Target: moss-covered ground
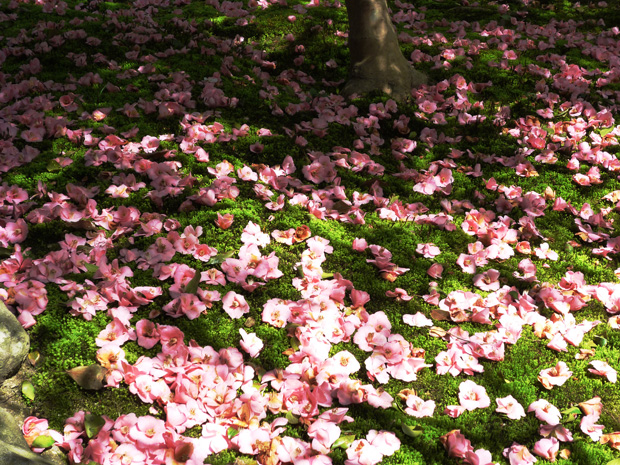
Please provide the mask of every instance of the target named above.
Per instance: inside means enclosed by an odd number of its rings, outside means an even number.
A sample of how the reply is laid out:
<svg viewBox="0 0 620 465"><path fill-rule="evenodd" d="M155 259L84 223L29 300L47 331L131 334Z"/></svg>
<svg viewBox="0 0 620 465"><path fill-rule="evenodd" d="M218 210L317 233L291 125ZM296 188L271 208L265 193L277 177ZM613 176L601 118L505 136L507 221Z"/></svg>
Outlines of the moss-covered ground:
<svg viewBox="0 0 620 465"><path fill-rule="evenodd" d="M604 434L620 431L620 389L606 378L589 372L594 359L620 370L620 329L613 317L619 273L617 237L618 198L603 198L620 189L618 154L620 87L620 12L612 2L533 1L475 2L415 0L414 4L389 2L405 56L429 76L429 83L398 104L379 94L344 101L338 92L347 76L347 10L337 1L313 6L297 0L260 2L138 0L133 2L0 0L0 159L2 191L2 299L17 312L34 315L36 323L28 326L33 354L37 354L32 415L49 420L49 427L63 432L65 420L81 410L113 419L132 413L166 419L163 400L149 405L130 392L127 382L97 390L84 390L65 371L98 363L96 338L112 320L109 309L132 307L131 329L141 319L178 327L189 341L218 350L240 346L239 328L255 333L265 344L259 356L244 361L265 371L287 368L294 341L286 332L263 321L263 305L270 299L301 300L300 290L293 285L306 242L288 245L272 240L260 253L279 257L280 278L264 281L251 293L230 279L224 287L200 283L200 288L243 294L251 310L240 319L231 319L219 301L195 319L170 317L162 308L170 302L173 279L158 280L160 269L137 259L160 238L169 237L167 222L152 235L143 233L150 219L177 220L179 235L188 226L203 227L199 241L237 259L244 229L252 221L268 234L305 225L334 248L322 264L325 281L337 273L370 296L367 313L385 312L395 333L425 352L426 367L411 381L372 382L363 365L369 355L351 341L334 343L329 355L347 349L363 367L350 377L383 388L403 406L397 394L406 388L437 404L433 416L404 420L420 434L406 435L397 409L377 409L364 402L347 406L354 422L340 426L348 434L362 440L371 429L395 432L401 448L380 463L406 465L456 464L439 439L456 428L478 449L490 450L495 463L508 463L502 452L515 442L531 449L541 437L534 413L515 421L496 411L495 399L513 395L525 408L542 397L564 412L596 396L601 397ZM481 360L483 373L438 376L435 358L448 347L448 338L433 337L427 327L411 327L401 317L421 312L428 317L440 307L424 300L432 280L441 300L458 291L476 292L484 299L493 292L474 286L474 275L497 269L506 292L533 296L534 310L547 320L557 313L539 297L545 288L557 289L567 272L583 273L585 283L577 293L563 288L555 300L581 295L586 307L572 313L577 321L600 321L578 345L556 352L525 323L516 344L506 344L503 361ZM600 465L620 458L620 452L580 431L582 414L565 413L561 423L573 433L574 441L559 444L568 452L556 459L562 465ZM110 292L91 320L69 310L88 289L100 294L114 281L102 276L101 264L115 261L131 270L119 295ZM485 387L492 405L451 418L443 410L459 403L459 385L468 378ZM410 269L390 282L369 262L373 254L351 249L355 238L389 249L393 264ZM457 261L478 240L483 248L501 243L513 253L481 263L474 273L466 273ZM503 217L515 240L468 230L465 223L481 208L496 213L492 223ZM499 315L493 307L490 324L434 318L433 325L446 330L458 327L472 334L498 329ZM564 384L547 391L538 379L540 372L564 361L573 373ZM179 252L163 264L184 264L199 272L221 267L222 258L207 262ZM337 177L312 179L301 170L325 154ZM128 365L159 353L160 345L149 350L130 340L122 345ZM139 304L123 292L141 286L161 287L161 294ZM559 255L556 260L518 252L517 242L528 241L533 251L545 243ZM206 459L212 464L246 463L233 446ZM224 161L231 164L232 194L213 170ZM304 422L286 425L286 435L310 442ZM536 267L535 281L520 279L519 264L528 257ZM47 301L38 307L27 283L43 283ZM425 257L415 250L428 242L440 248L438 257ZM243 180L237 171L245 166L263 174L258 181ZM413 209L398 218L381 211L399 203ZM328 454L335 465L347 461L346 445ZM433 186L441 169L449 169L453 178L444 187ZM423 215L450 215L448 228L423 219ZM414 298L401 302L385 295L398 287ZM139 216L123 223L116 212L134 207ZM90 202L74 193L72 185L93 189ZM217 226L218 214L235 216L228 230ZM63 244L69 234L88 241L72 249ZM432 279L426 271L436 262L444 267L441 277ZM523 197L528 193L544 204L539 213ZM362 170L354 165L354 152L368 155ZM24 238L14 231L21 217L28 228ZM282 172L287 155L296 164L295 172ZM216 135L191 138L191 126ZM121 196L108 188L124 184L129 188ZM42 270L48 265L60 269L55 278ZM135 190L118 175L135 176ZM561 198L577 210L555 208ZM581 349L594 350L587 359L577 359ZM18 202L12 195L17 187L26 193ZM283 195L281 210L268 204ZM538 232L518 221L530 218ZM186 436L201 436L200 428L191 428ZM281 182L270 183L268 166ZM206 191L215 193L215 201L204 201ZM364 193L375 201L355 203ZM145 136L159 139L150 150ZM296 195L306 195L310 203L298 203ZM14 266L20 250L27 260ZM341 309L351 309L348 292Z"/></svg>

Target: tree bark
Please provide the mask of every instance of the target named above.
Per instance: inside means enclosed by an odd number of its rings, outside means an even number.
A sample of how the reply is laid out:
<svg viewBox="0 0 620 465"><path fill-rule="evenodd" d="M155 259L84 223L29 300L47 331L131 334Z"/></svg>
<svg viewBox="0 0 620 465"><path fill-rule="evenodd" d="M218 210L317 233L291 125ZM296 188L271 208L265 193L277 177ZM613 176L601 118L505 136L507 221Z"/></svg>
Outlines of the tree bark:
<svg viewBox="0 0 620 465"><path fill-rule="evenodd" d="M391 20L387 5L386 0L346 0L346 4L349 22L349 35L348 40L351 62L348 81L343 88L342 94L347 97L353 94L360 94L378 90L400 100L410 97L412 89L426 82L426 76L422 73L415 70L401 52L396 32Z"/></svg>

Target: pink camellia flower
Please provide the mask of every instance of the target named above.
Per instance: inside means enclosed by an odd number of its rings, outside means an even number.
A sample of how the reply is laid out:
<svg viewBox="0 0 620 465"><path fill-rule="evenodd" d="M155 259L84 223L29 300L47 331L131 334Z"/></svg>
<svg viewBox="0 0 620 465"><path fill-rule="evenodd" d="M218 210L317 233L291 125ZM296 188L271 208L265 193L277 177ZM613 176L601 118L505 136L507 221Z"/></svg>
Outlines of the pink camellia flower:
<svg viewBox="0 0 620 465"><path fill-rule="evenodd" d="M543 421L550 425L556 425L560 423L561 417L561 413L557 408L547 401L543 399L540 399L530 404L528 408L528 412L534 411L537 418L541 421Z"/></svg>
<svg viewBox="0 0 620 465"><path fill-rule="evenodd" d="M226 214L222 216L220 213L217 213L217 220L215 220L215 224L219 227L224 230L229 228L232 224L234 219L234 215L232 214Z"/></svg>
<svg viewBox="0 0 620 465"><path fill-rule="evenodd" d="M407 291L401 288L395 288L394 291L386 291L386 296L391 298L395 298L398 301L408 301L412 299L413 297L409 295L408 295Z"/></svg>
<svg viewBox="0 0 620 465"><path fill-rule="evenodd" d="M571 372L565 362L559 361L556 366L548 369L543 369L539 374L538 379L545 388L550 390L554 386L561 386L572 376L573 372Z"/></svg>
<svg viewBox="0 0 620 465"><path fill-rule="evenodd" d="M531 244L527 241L520 241L522 242L518 242L516 246L516 250L520 253L524 254L529 255L532 253Z"/></svg>
<svg viewBox="0 0 620 465"><path fill-rule="evenodd" d="M150 153L156 151L159 146L160 146L160 142L159 138L147 135L142 138L141 144L140 143L145 153Z"/></svg>
<svg viewBox="0 0 620 465"><path fill-rule="evenodd" d="M559 441L553 437L548 438L544 438L536 442L534 446L533 452L539 456L551 462L555 462L559 449Z"/></svg>
<svg viewBox="0 0 620 465"><path fill-rule="evenodd" d="M466 380L459 385L459 400L461 405L468 410L474 410L478 408L487 408L490 404L490 400L484 387L477 384L470 380Z"/></svg>
<svg viewBox="0 0 620 465"><path fill-rule="evenodd" d="M497 406L496 412L502 413L506 414L508 418L515 420L519 419L526 416L524 409L520 403L511 395L504 398L496 398Z"/></svg>
<svg viewBox="0 0 620 465"><path fill-rule="evenodd" d="M394 454L400 447L401 443L394 433L387 431L378 431L371 429L367 435L367 439L371 445L378 448L384 456L390 456Z"/></svg>
<svg viewBox="0 0 620 465"><path fill-rule="evenodd" d="M440 254L441 250L435 244L431 243L421 243L417 245L416 252L422 255L426 258L433 258Z"/></svg>
<svg viewBox="0 0 620 465"><path fill-rule="evenodd" d="M178 327L167 325L157 325L157 331L158 331L163 353L168 354L176 353L180 348L184 346L184 334Z"/></svg>
<svg viewBox="0 0 620 465"><path fill-rule="evenodd" d="M196 259L205 262L209 261L211 257L217 255L217 250L209 245L198 243L195 247L191 255Z"/></svg>
<svg viewBox="0 0 620 465"><path fill-rule="evenodd" d="M118 318L114 318L112 322L107 325L105 329L101 331L95 341L97 346L102 347L108 343L120 346L124 344L128 339L134 340L136 339L136 335L133 329L126 327Z"/></svg>
<svg viewBox="0 0 620 465"><path fill-rule="evenodd" d="M245 314L249 312L249 306L243 296L233 291L229 291L222 299L223 307L226 312L231 318L236 319L241 318Z"/></svg>
<svg viewBox="0 0 620 465"><path fill-rule="evenodd" d="M255 333L247 333L242 327L238 330L242 337L240 344L242 348L250 357L254 358L258 356L264 345L262 340L257 337Z"/></svg>
<svg viewBox="0 0 620 465"><path fill-rule="evenodd" d="M359 440L353 441L346 451L348 459L344 461L344 465L374 465L379 463L383 459L383 455L379 448L372 445L365 439L361 439Z"/></svg>
<svg viewBox="0 0 620 465"><path fill-rule="evenodd" d="M352 302L352 307L355 308L363 307L366 303L370 301L370 295L366 292L355 289L351 291L350 297ZM383 332L383 328L388 328L388 333L391 326L388 319L383 312L378 312L370 316L368 322L369 325L374 324L375 319L381 327L377 332ZM384 325L383 323L387 321Z"/></svg>
<svg viewBox="0 0 620 465"><path fill-rule="evenodd" d="M510 465L531 465L538 461L529 451L525 446L513 443L511 447L504 449L503 453L504 457L508 458Z"/></svg>
<svg viewBox="0 0 620 465"><path fill-rule="evenodd" d="M417 418L429 417L433 416L434 411L436 407L435 401L431 400L425 401L411 392L406 398L407 409L406 407L405 411L407 414Z"/></svg>
<svg viewBox="0 0 620 465"><path fill-rule="evenodd" d="M143 417L139 417L136 423L129 429L129 437L134 441L136 445L142 449L150 449L164 445L164 439L163 435L166 431L165 423L164 421L151 416L145 416Z"/></svg>
<svg viewBox="0 0 620 465"><path fill-rule="evenodd" d="M467 465L496 465L493 461L490 451L483 449L478 449L475 451L471 451L467 452L464 458L464 463Z"/></svg>
<svg viewBox="0 0 620 465"><path fill-rule="evenodd" d="M226 434L228 429L224 426L210 422L203 424L201 442L211 453L216 454L229 448Z"/></svg>
<svg viewBox="0 0 620 465"><path fill-rule="evenodd" d="M220 271L214 268L213 268L201 273L201 280L204 280L205 283L211 285L222 285L222 286L226 285L226 278L224 274Z"/></svg>
<svg viewBox="0 0 620 465"><path fill-rule="evenodd" d="M69 94L64 95L59 98L59 102L61 106L64 110L68 112L72 112L78 109L78 105L75 101L75 97L76 97L73 93L69 93Z"/></svg>
<svg viewBox="0 0 620 465"><path fill-rule="evenodd" d="M348 375L355 373L361 369L360 365L354 355L347 351L341 351L331 357L330 358L341 373Z"/></svg>
<svg viewBox="0 0 620 465"><path fill-rule="evenodd" d="M311 448L320 453L325 454L329 454L331 445L340 437L341 431L340 427L336 424L330 421L323 419L317 419L308 429L308 436L313 439Z"/></svg>
<svg viewBox="0 0 620 465"><path fill-rule="evenodd" d="M503 55L503 59L510 60L516 60L518 57L514 50L506 50Z"/></svg>
<svg viewBox="0 0 620 465"><path fill-rule="evenodd" d="M473 448L470 441L462 434L461 435L460 430L453 430L448 433L440 437L440 440L444 446L448 453L449 457L464 458L467 453L473 451Z"/></svg>
<svg viewBox="0 0 620 465"><path fill-rule="evenodd" d="M449 405L445 408L443 413L451 417L452 418L457 418L464 413L466 409L463 406L459 405Z"/></svg>
<svg viewBox="0 0 620 465"><path fill-rule="evenodd" d="M563 442L573 442L572 432L561 425L554 425L556 426L548 425L540 425L539 430L540 435L544 437L554 437Z"/></svg>
<svg viewBox="0 0 620 465"><path fill-rule="evenodd" d="M365 251L368 246L367 242L365 239L361 238L354 238L352 247L354 251L361 252Z"/></svg>
<svg viewBox="0 0 620 465"><path fill-rule="evenodd" d="M473 281L473 285L485 291L494 291L498 290L500 286L499 279L500 275L499 271L494 269L490 269L483 273L475 275Z"/></svg>
<svg viewBox="0 0 620 465"><path fill-rule="evenodd" d="M551 250L549 244L545 242L541 244L540 248L535 248L534 251L536 256L541 259L549 259L555 261L557 261L559 257L556 251Z"/></svg>
<svg viewBox="0 0 620 465"><path fill-rule="evenodd" d="M48 420L44 419L40 419L34 416L30 416L25 419L22 428L22 433L28 445L31 445L34 440L39 436L44 434L48 432Z"/></svg>
<svg viewBox="0 0 620 465"><path fill-rule="evenodd" d="M599 414L591 414L585 416L581 419L580 428L584 434L588 435L594 442L598 442L603 434L604 425L595 424L599 418Z"/></svg>
<svg viewBox="0 0 620 465"><path fill-rule="evenodd" d="M475 256L461 253L457 259L456 263L462 268L463 272L470 274L474 274L476 270Z"/></svg>
<svg viewBox="0 0 620 465"><path fill-rule="evenodd" d="M602 405L600 397L597 396L589 400L578 404L580 408L585 415L597 414L600 418L602 411Z"/></svg>
<svg viewBox="0 0 620 465"><path fill-rule="evenodd" d="M307 442L288 436L284 436L281 441L276 450L278 458L280 462L287 463L292 462L296 463L301 463L310 451L310 446Z"/></svg>
<svg viewBox="0 0 620 465"><path fill-rule="evenodd" d="M433 326L433 321L425 316L422 312L418 312L415 314L407 314L403 315L403 322L411 326L416 327L429 327Z"/></svg>
<svg viewBox="0 0 620 465"><path fill-rule="evenodd" d="M428 268L427 273L430 277L434 279L440 279L444 269L442 265L438 263L434 263Z"/></svg>
<svg viewBox="0 0 620 465"><path fill-rule="evenodd" d="M245 165L242 168L237 170L237 174L240 179L244 181L257 181L258 179L258 175L249 167Z"/></svg>
<svg viewBox="0 0 620 465"><path fill-rule="evenodd" d="M617 371L614 369L606 362L598 360L590 361L590 365L594 368L589 368L588 371L596 375L604 376L612 383L616 383L617 379Z"/></svg>
<svg viewBox="0 0 620 465"><path fill-rule="evenodd" d="M144 465L147 458L148 457L134 445L130 443L125 443L118 446L110 457L109 463L112 465L123 465L127 464L136 465Z"/></svg>
<svg viewBox="0 0 620 465"><path fill-rule="evenodd" d="M241 236L241 241L245 244L255 244L259 247L263 247L270 243L270 238L269 234L263 233L260 228L260 226L250 221L245 227Z"/></svg>

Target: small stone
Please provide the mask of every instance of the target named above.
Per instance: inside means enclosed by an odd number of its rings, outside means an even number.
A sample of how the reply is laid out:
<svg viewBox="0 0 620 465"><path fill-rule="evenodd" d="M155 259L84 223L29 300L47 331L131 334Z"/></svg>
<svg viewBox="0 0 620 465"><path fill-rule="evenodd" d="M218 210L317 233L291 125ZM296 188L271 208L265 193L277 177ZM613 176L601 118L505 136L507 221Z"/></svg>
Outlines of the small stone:
<svg viewBox="0 0 620 465"><path fill-rule="evenodd" d="M30 348L29 337L17 319L1 300L0 302L0 360L3 360L0 364L0 383L16 374L26 357Z"/></svg>

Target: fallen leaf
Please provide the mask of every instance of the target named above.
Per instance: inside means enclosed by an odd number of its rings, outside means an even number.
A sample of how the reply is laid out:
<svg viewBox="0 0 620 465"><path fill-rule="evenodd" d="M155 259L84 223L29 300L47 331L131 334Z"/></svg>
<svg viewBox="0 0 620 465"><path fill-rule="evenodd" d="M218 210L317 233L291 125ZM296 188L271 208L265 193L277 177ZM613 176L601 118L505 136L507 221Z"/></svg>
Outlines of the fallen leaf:
<svg viewBox="0 0 620 465"><path fill-rule="evenodd" d="M448 321L451 319L451 315L449 311L442 310L438 309L433 309L431 312L431 317L436 320L441 321Z"/></svg>
<svg viewBox="0 0 620 465"><path fill-rule="evenodd" d="M105 425L105 421L101 415L97 415L88 413L89 414L85 414L84 421L84 425L86 433L88 438L92 438L96 436L104 425Z"/></svg>
<svg viewBox="0 0 620 465"><path fill-rule="evenodd" d="M338 448L347 449L351 443L355 440L355 435L343 435L338 438L332 445L332 449Z"/></svg>
<svg viewBox="0 0 620 465"><path fill-rule="evenodd" d="M200 272L196 270L193 277L192 278L185 287L184 292L188 294L196 294L198 289L199 284L201 277L201 272Z"/></svg>
<svg viewBox="0 0 620 465"><path fill-rule="evenodd" d="M299 423L299 419L291 412L289 410L286 414L285 418L289 421L287 422L292 425L297 424Z"/></svg>
<svg viewBox="0 0 620 465"><path fill-rule="evenodd" d="M51 436L45 435L41 435L34 439L34 440L31 445L32 448L41 448L45 449L51 447L55 442L55 441Z"/></svg>
<svg viewBox="0 0 620 465"><path fill-rule="evenodd" d="M595 350L591 349L580 349L579 353L575 355L575 359L579 360L583 360L590 357L595 355Z"/></svg>
<svg viewBox="0 0 620 465"><path fill-rule="evenodd" d="M417 437L423 434L423 428L418 425L413 426L413 427L408 425L402 422L401 427L401 428L404 434L411 437Z"/></svg>
<svg viewBox="0 0 620 465"><path fill-rule="evenodd" d="M601 137L605 137L608 134L612 132L615 128L616 127L612 126L610 127L604 128L600 130L600 133Z"/></svg>
<svg viewBox="0 0 620 465"><path fill-rule="evenodd" d="M601 347L606 346L608 341L604 337L596 336L594 337L593 338L593 342L597 345Z"/></svg>
<svg viewBox="0 0 620 465"><path fill-rule="evenodd" d="M432 337L439 338L443 338L447 335L447 331L440 327L434 326L432 327L431 327L429 331L429 335Z"/></svg>
<svg viewBox="0 0 620 465"><path fill-rule="evenodd" d="M235 253L234 251L228 251L230 252L219 253L208 260L207 265L212 265L219 264L226 260L227 259L232 257Z"/></svg>
<svg viewBox="0 0 620 465"><path fill-rule="evenodd" d="M40 361L41 357L39 352L38 351L34 351L28 354L28 360L32 366L34 366Z"/></svg>
<svg viewBox="0 0 620 465"><path fill-rule="evenodd" d="M68 375L75 380L78 385L85 389L92 390L100 390L104 388L103 380L108 370L97 364L92 364L94 365L76 367L67 371Z"/></svg>
<svg viewBox="0 0 620 465"><path fill-rule="evenodd" d="M188 461L194 450L194 445L190 442L184 442L174 447L174 459L178 462L184 463Z"/></svg>
<svg viewBox="0 0 620 465"><path fill-rule="evenodd" d="M346 215L352 208L352 206L341 200L337 200L339 201L334 202L333 207L334 210L343 215Z"/></svg>
<svg viewBox="0 0 620 465"><path fill-rule="evenodd" d="M22 393L26 398L30 400L34 400L35 396L35 393L33 384L29 381L24 381L22 384L21 389Z"/></svg>

